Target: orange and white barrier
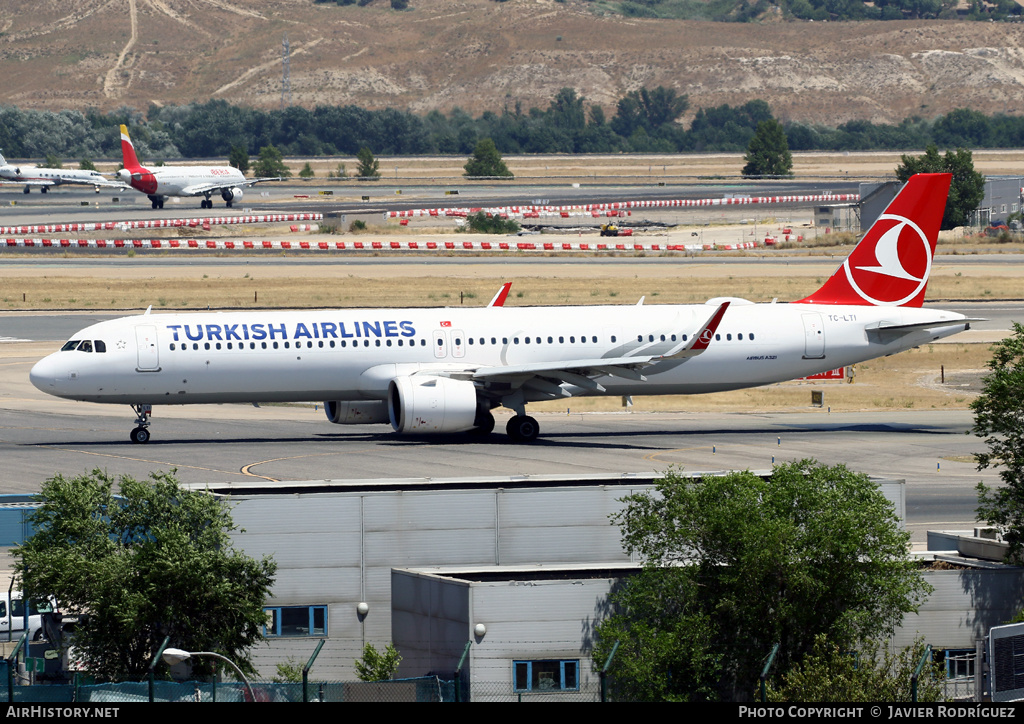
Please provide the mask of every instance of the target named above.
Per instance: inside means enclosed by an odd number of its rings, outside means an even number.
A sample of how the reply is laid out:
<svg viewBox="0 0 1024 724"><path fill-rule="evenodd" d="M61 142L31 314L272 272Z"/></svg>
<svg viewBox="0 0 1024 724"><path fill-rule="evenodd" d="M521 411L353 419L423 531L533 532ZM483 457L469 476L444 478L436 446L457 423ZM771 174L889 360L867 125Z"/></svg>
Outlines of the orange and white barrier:
<svg viewBox="0 0 1024 724"><path fill-rule="evenodd" d="M0 236L10 234L14 235L77 232L94 232L98 231L167 228L199 228L208 229L213 226L264 223L304 221L319 221L323 219L323 213L293 213L291 214L270 214L223 217L205 217L197 218L138 220L130 221L84 222L60 224L0 227Z"/></svg>
<svg viewBox="0 0 1024 724"><path fill-rule="evenodd" d="M275 240L127 239L98 240L94 239L10 238L0 238L0 248L119 249L162 250L166 249L249 250L372 251L431 251L444 252L457 251L480 252L647 252L680 251L684 252L751 249L760 246L758 242L742 242L730 244L693 244L637 243L622 241L590 242L526 241L521 240L491 241L298 241Z"/></svg>

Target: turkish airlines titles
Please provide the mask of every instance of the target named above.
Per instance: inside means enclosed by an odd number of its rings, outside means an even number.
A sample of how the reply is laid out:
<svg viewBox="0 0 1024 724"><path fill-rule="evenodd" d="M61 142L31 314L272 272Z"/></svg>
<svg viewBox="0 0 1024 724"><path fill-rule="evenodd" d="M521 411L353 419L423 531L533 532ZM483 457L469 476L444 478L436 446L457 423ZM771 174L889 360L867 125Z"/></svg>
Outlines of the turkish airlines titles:
<svg viewBox="0 0 1024 724"><path fill-rule="evenodd" d="M274 340L375 338L415 337L416 331L411 321L380 321L330 322L296 323L291 327L287 323L219 324L171 324L166 326L173 336L173 341L258 341L266 339Z"/></svg>

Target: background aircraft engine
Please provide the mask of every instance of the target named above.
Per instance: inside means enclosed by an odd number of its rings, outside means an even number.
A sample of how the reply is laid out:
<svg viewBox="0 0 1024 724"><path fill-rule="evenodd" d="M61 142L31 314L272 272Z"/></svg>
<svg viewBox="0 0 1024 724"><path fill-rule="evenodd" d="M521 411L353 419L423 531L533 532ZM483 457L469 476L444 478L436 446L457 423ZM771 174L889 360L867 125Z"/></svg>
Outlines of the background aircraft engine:
<svg viewBox="0 0 1024 724"><path fill-rule="evenodd" d="M242 189L238 187L235 187L230 189L224 189L221 194L224 201L234 201L241 200L244 194Z"/></svg>
<svg viewBox="0 0 1024 724"><path fill-rule="evenodd" d="M365 424L386 423L390 422L387 403L383 401L341 401L324 401L325 414L331 423L340 424Z"/></svg>
<svg viewBox="0 0 1024 724"><path fill-rule="evenodd" d="M477 394L473 382L442 377L416 375L399 377L389 382L388 409L392 426L398 433L439 433L464 431L472 429L477 415Z"/></svg>

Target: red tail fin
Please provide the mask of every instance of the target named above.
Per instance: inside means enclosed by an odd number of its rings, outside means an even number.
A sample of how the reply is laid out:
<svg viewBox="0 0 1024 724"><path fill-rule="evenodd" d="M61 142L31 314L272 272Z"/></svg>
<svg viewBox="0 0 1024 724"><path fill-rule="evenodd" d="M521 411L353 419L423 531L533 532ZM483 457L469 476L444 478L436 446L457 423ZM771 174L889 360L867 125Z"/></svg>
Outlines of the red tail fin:
<svg viewBox="0 0 1024 724"><path fill-rule="evenodd" d="M130 171L134 171L142 167L137 157L126 126L120 124L121 143L123 158L123 166Z"/></svg>
<svg viewBox="0 0 1024 724"><path fill-rule="evenodd" d="M818 291L795 303L921 307L923 301L952 176L947 173L913 175L864 236L842 265Z"/></svg>

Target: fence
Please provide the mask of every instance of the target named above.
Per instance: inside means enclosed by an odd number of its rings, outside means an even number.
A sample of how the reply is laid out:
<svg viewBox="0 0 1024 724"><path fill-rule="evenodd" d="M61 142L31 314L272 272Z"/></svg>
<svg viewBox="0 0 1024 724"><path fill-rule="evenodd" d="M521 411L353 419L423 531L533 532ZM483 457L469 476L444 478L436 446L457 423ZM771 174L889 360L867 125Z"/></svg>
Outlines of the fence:
<svg viewBox="0 0 1024 724"><path fill-rule="evenodd" d="M423 678L376 682L308 682L305 698L302 684L259 681L250 683L226 682L219 683L158 681L154 684L152 702L305 702L454 702L456 694L453 682L443 681L436 677ZM8 690L8 702L17 704L38 703L52 703L109 704L150 702L149 682L121 682L89 685L72 684L58 685L15 686Z"/></svg>

